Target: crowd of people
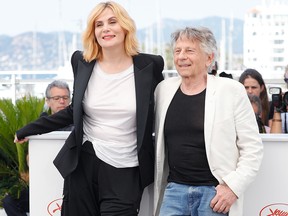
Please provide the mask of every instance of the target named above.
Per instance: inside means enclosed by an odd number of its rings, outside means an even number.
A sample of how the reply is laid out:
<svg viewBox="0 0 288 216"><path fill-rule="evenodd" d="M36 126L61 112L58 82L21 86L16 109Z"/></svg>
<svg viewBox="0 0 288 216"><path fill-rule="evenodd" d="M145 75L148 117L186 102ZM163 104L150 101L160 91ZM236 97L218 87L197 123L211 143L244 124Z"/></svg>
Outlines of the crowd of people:
<svg viewBox="0 0 288 216"><path fill-rule="evenodd" d="M88 17L87 26L83 34L83 51L75 51L71 58L72 69L74 76L73 96L70 104L70 91L60 94L46 91L47 104L54 102L63 102L61 108L50 115L43 115L33 122L16 131L14 143L25 143L30 135L46 133L74 125L70 134L54 161L56 167L64 178L63 201L61 211L61 216L138 216L141 199L144 188L154 182L154 204L153 215L167 216L178 215L221 216L219 215L239 216L243 214L244 192L257 175L263 156L263 148L260 133L269 133L282 117L277 116L278 111L269 100L265 83L261 73L251 68L245 70L237 81L229 74L223 72L218 75L217 54L217 44L213 31L204 27L186 27L173 32L171 41L174 65L179 76L164 79L162 72L164 67L164 59L159 55L141 53L136 35L136 27L134 21L122 6L112 1L98 3ZM284 79L288 83L288 67Z"/></svg>

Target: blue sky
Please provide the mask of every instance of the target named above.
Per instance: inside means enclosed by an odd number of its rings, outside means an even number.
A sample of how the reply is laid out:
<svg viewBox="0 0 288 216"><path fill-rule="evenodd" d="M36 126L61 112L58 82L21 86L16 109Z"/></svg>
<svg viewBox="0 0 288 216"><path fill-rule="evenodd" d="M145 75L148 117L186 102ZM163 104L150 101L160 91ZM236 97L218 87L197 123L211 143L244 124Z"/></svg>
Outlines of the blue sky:
<svg viewBox="0 0 288 216"><path fill-rule="evenodd" d="M96 0L1 0L0 15L0 35L4 34L13 36L28 31L39 31L46 32L55 31L62 29L72 31L81 31L85 26L86 20L88 15L95 5L102 1ZM114 0L124 6L135 21L138 28L142 28L150 25L155 22L160 18L187 19L196 19L209 16L235 17L243 20L245 12L255 6L260 5L263 0L202 0L198 1L190 0Z"/></svg>

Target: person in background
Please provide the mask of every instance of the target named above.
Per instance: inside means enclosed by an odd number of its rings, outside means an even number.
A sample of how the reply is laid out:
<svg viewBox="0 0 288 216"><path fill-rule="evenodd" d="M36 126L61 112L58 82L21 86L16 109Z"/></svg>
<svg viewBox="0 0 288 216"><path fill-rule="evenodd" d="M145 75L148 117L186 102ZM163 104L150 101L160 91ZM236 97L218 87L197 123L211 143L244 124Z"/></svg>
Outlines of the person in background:
<svg viewBox="0 0 288 216"><path fill-rule="evenodd" d="M220 77L224 77L228 78L233 79L233 75L229 73L229 74L224 71L222 71L219 75Z"/></svg>
<svg viewBox="0 0 288 216"><path fill-rule="evenodd" d="M74 129L69 136L54 161L55 165L64 178L63 200L61 214L65 216L136 216L139 212L141 198L144 188L154 181L154 145L153 141L154 103L154 90L157 84L163 80L164 59L158 55L139 53L139 47L136 35L136 25L124 8L117 3L110 1L99 3L89 15L86 29L83 34L83 52L75 51L71 58L71 62L74 75L74 84L72 102L67 108L47 117L42 117L17 131L15 141L22 143L28 135L46 133L74 123Z"/></svg>
<svg viewBox="0 0 288 216"><path fill-rule="evenodd" d="M212 67L210 72L208 73L215 76L216 76L218 71L218 63L219 62L215 61Z"/></svg>
<svg viewBox="0 0 288 216"><path fill-rule="evenodd" d="M247 92L247 94L253 94L257 96L261 99L261 104L262 108L261 117L263 124L269 127L271 126L271 123L269 117L269 112L271 105L269 105L269 100L267 91L266 86L264 80L262 76L257 70L249 68L250 69L247 69L241 74L239 78L239 82L243 84Z"/></svg>
<svg viewBox="0 0 288 216"><path fill-rule="evenodd" d="M285 84L286 82L286 87L288 90L288 64L285 68L284 79Z"/></svg>
<svg viewBox="0 0 288 216"><path fill-rule="evenodd" d="M69 86L66 82L59 80L55 80L48 85L45 92L45 105L49 112L43 111L40 116L47 116L56 113L61 110L65 108L69 105L70 101L70 91ZM29 187L22 190L20 194L19 199L15 199L8 194L3 200L3 207L7 215L8 216L25 216L29 211ZM70 125L66 127L58 130L65 131L71 131L74 125ZM29 156L27 153L27 163L29 167ZM26 180L29 182L29 179Z"/></svg>
<svg viewBox="0 0 288 216"><path fill-rule="evenodd" d="M279 98L282 102L281 107L276 107L272 106L269 116L271 119L271 133L288 133L288 91L284 92L281 91L281 98ZM284 81L286 84L286 89L288 89L288 64L285 68L284 77Z"/></svg>
<svg viewBox="0 0 288 216"><path fill-rule="evenodd" d="M9 194L6 195L2 201L3 203L3 208L7 216L27 216L27 213L29 213L29 187L25 187L21 192L20 191L19 198L15 198ZM27 175L25 179L21 178L27 183L29 183L29 175ZM26 161L29 167L29 157L27 154Z"/></svg>
<svg viewBox="0 0 288 216"><path fill-rule="evenodd" d="M215 37L209 29L202 27L197 28L187 27L172 33L172 41L174 64L179 75L180 76L166 79L159 84L155 91L155 106L156 110L155 123L156 160L154 188L154 215L166 216L179 215L218 216L222 215L241 216L243 212L244 191L255 178L260 166L263 155L263 147L254 113L246 92L242 84L235 80L214 76L207 73L216 58L217 48Z"/></svg>
<svg viewBox="0 0 288 216"><path fill-rule="evenodd" d="M263 124L263 122L261 118L262 107L261 104L261 100L258 96L250 94L248 94L248 97L253 108L255 115L259 130L259 133L269 133L269 128Z"/></svg>
<svg viewBox="0 0 288 216"><path fill-rule="evenodd" d="M285 84L286 82L286 91L283 96L283 100L285 105L286 105L286 112L281 114L282 124L282 132L284 133L288 133L288 64L285 68L284 79Z"/></svg>
<svg viewBox="0 0 288 216"><path fill-rule="evenodd" d="M70 103L70 94L71 94L69 86L65 81L59 80L55 80L48 84L48 85L45 92L45 104L48 109L47 112L44 112L40 115L48 115L56 113L61 110L67 107Z"/></svg>

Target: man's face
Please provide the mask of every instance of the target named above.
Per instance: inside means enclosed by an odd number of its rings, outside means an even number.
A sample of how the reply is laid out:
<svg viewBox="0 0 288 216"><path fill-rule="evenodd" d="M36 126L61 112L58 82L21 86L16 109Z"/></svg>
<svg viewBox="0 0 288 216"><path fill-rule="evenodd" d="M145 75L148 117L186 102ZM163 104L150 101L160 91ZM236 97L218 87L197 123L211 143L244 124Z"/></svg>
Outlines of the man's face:
<svg viewBox="0 0 288 216"><path fill-rule="evenodd" d="M213 57L212 55L208 55L202 50L198 41L192 41L185 37L182 37L177 40L173 51L174 59L174 63L177 71L181 77L193 77L197 76L206 75L207 73L208 68L210 65L212 61Z"/></svg>
<svg viewBox="0 0 288 216"><path fill-rule="evenodd" d="M70 97L69 93L67 89L57 88L59 87L53 87L50 92L50 97L48 98L46 98L46 103L51 110L52 115L53 114L65 108L69 105L70 101Z"/></svg>

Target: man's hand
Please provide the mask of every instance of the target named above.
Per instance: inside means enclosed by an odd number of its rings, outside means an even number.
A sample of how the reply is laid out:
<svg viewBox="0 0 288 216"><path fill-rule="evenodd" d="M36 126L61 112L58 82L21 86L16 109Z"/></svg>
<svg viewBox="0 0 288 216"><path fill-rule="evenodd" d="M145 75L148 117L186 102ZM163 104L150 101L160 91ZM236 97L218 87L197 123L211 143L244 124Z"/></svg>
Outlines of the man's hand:
<svg viewBox="0 0 288 216"><path fill-rule="evenodd" d="M237 197L233 191L225 184L221 184L216 187L216 193L215 197L211 200L210 206L213 210L214 212L223 213L225 214L229 212L232 205L237 199Z"/></svg>
<svg viewBox="0 0 288 216"><path fill-rule="evenodd" d="M26 138L22 139L23 140L18 140L17 136L15 133L14 142L14 143L23 144L23 143L28 141L30 139Z"/></svg>

